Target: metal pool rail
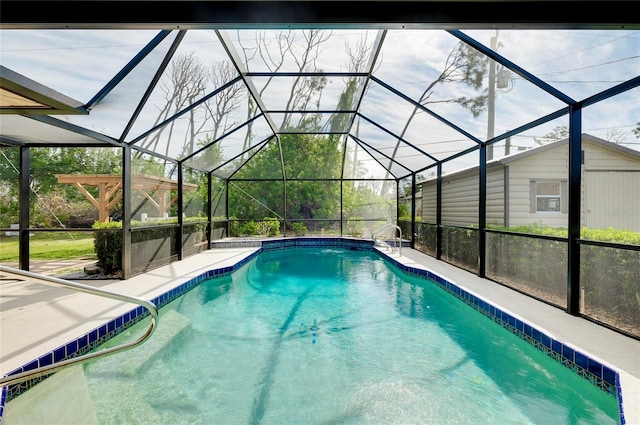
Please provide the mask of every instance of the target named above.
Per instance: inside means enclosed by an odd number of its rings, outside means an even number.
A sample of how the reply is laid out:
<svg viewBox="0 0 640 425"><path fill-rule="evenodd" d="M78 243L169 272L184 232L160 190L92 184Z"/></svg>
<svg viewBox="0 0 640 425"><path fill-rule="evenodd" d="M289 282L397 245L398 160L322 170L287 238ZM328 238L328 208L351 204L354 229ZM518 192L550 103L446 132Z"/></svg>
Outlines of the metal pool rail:
<svg viewBox="0 0 640 425"><path fill-rule="evenodd" d="M152 316L150 325L146 332L139 338L134 341L109 348L103 350L64 360L45 366L0 378L0 387L11 385L19 382L49 374L86 361L132 348L140 344L144 341L152 334L156 327L158 319L158 310L155 304L145 299L94 287L58 278L38 274L22 270L4 266L0 266L0 271L43 281L57 284L95 295L140 305L147 309Z"/></svg>

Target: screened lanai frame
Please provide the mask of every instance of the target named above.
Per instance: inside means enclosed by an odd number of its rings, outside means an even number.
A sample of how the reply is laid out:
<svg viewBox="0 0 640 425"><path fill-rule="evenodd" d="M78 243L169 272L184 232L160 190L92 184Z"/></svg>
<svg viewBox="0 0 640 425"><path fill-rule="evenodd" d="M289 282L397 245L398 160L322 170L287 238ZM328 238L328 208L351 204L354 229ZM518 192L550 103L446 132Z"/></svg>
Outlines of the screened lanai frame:
<svg viewBox="0 0 640 425"><path fill-rule="evenodd" d="M118 68L111 78L89 97L76 97L67 90L56 91L50 82L14 68L2 59L2 86L49 104L58 111L42 115L42 109L3 111L1 139L3 145L19 148L22 155L21 170L29 170L29 149L41 146L109 146L123 149L123 190L125 199L131 196L132 151L173 163L171 174L182 187L184 168L202 172L209 191L218 178L226 185L248 181L282 184L285 194L287 182L306 181L284 175L285 164L281 164L282 176L263 179L238 177L241 170L233 162L239 158L254 158L270 144L280 144L289 132L281 129L275 117L309 111L270 105L260 93L260 82L270 78L286 79L324 77L336 83L347 77L361 81L354 102L343 110L330 109L326 102L311 111L318 116L346 115L347 126L334 132L308 132L342 138L344 158L350 150L346 146L357 146L384 175L366 179L344 175L344 165L339 176L308 181L340 182L339 235L348 235L341 190L345 182L387 181L393 184L395 212L392 218L415 248L420 227L433 227L434 243L426 249L436 257L456 264L486 278L486 235L511 235L509 231L487 229L487 163L506 140L559 119L568 124L568 237L557 240L566 245L566 301L559 306L572 314L584 314L580 307L580 249L586 244L638 252L638 246L582 240L580 236L581 135L583 131L583 110L617 96L638 93L639 73L622 75L617 84L570 95L530 71L489 42L492 37L510 30L562 30L569 29L623 31L638 30L639 23L626 21L633 15L630 2L608 2L606 8L591 2L523 2L368 2L365 9L360 2L342 2L339 9L327 2L161 2L150 9L147 2L138 2L145 14L131 5L126 24L107 13L99 18L94 11L114 5L107 2L94 2L92 9L75 2L34 3L39 7L25 9L30 2L3 1L2 30L47 29L136 29L155 34L146 46ZM518 80L516 91L525 85L538 89L538 95L553 105L540 114L507 127L501 126L500 104L494 106L496 128L468 129L469 119L450 119L446 103L424 107L419 96L401 84L376 75L376 61L385 42L413 31L440 32L475 49ZM232 61L236 74L181 111L154 126L137 131L134 118L143 114L143 101L133 105L118 132L96 131L79 123L97 115L124 80L135 72L137 63L155 59L159 68L169 65L168 57L179 49L177 41L203 31L213 34ZM317 29L339 32L347 29L371 32L372 49L364 70L284 71L248 70L232 40L234 29L276 31L284 28L298 31ZM207 155L207 146L182 157L163 150L154 150L140 144L157 130L206 105L208 101L242 84L257 106L255 115L210 140L209 147L240 140L249 127L263 129L246 149L234 152L224 161L204 167L200 159ZM475 156L470 165L478 165L478 217L474 226L460 228L472 234L478 262L461 263L443 247L443 233L456 228L438 218L435 223L416 223L417 189L425 174L433 174L440 182L452 163ZM403 100L405 108L420 110L419 120L427 120L431 128L446 128L464 138L452 153L440 149L441 143L421 146L398 125L394 129L384 115L373 118L376 102L364 102L365 92L378 97L381 93ZM28 223L28 190L22 191L20 212L20 267L29 269L29 233L34 230ZM210 194L205 206L208 248L214 238L229 234L229 220L223 221L223 232L213 232L222 225L214 219L216 202ZM189 225L178 212L178 224L171 226L176 242L169 256L178 260L194 251L183 252L183 234ZM123 219L123 278L132 275L130 223ZM151 87L161 79L159 73L137 89L143 99L152 99ZM401 218L400 197L408 185L410 216ZM409 68L390 69L386 75L401 75L412 81ZM288 235L286 198L282 202L284 235ZM184 20L188 5L198 8L199 16ZM482 13L502 17L482 24L476 21ZM131 217L135 206L123 203L123 217ZM184 210L183 192L177 191L177 211ZM28 172L22 172L22 188L29 188ZM229 203L227 198L219 203L226 209L224 217L229 219ZM154 58L155 47L165 45L164 54ZM75 16L66 15L64 5L77 12ZM384 138L390 140L392 145L375 145ZM391 154L396 146L402 147L401 155ZM352 131L358 122L364 135ZM545 241L557 242L554 238L531 236ZM385 51L386 58L401 50ZM48 140L40 137L46 127ZM348 12L355 5L359 12ZM479 121L488 122L485 114ZM553 3L553 14L547 10ZM58 112L66 118L55 117Z"/></svg>

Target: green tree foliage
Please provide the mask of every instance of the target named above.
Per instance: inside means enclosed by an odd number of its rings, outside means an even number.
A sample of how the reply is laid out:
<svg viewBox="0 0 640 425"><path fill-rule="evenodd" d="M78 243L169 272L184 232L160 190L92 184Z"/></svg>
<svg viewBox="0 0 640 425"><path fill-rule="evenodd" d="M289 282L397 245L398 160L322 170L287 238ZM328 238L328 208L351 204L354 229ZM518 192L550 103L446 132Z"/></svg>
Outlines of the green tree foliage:
<svg viewBox="0 0 640 425"><path fill-rule="evenodd" d="M336 178L340 176L342 152L341 144L335 140L321 136L304 134L283 135L281 142L287 155L283 157L287 196L286 205L288 219L339 218L340 190L339 182L322 180L314 181L308 179ZM243 185L237 182L230 192L231 216L258 219L275 212L283 219L283 185L280 144L274 139L236 174L235 179L277 179L265 184L259 181L247 182Z"/></svg>
<svg viewBox="0 0 640 425"><path fill-rule="evenodd" d="M207 177L205 173L188 167L183 167L183 179L185 183L189 183L197 185L196 191L183 191L183 210L187 217L206 217L207 194L208 188ZM176 216L177 214L177 205L176 207Z"/></svg>
<svg viewBox="0 0 640 425"><path fill-rule="evenodd" d="M383 183L364 180L356 182L350 180L343 183L343 218L353 220L358 218L363 219L370 219L381 220L386 223L389 213L389 209L393 207L390 201L392 198L395 202L395 196L391 196L391 192L380 195L380 187Z"/></svg>
<svg viewBox="0 0 640 425"><path fill-rule="evenodd" d="M569 130L567 126L557 126L551 131L540 138L538 137L533 137L536 144L543 145L559 141L560 140L568 138L569 134Z"/></svg>
<svg viewBox="0 0 640 425"><path fill-rule="evenodd" d="M69 218L93 213L95 209L81 192L71 184L58 184L56 174L116 174L121 172L121 151L116 148L92 148L86 147L66 148L30 148L31 167L30 172L30 203L32 214L31 220L34 225L46 227L57 226L61 224L68 225ZM12 223L16 223L18 218L19 162L20 148L3 147L0 157L0 192L2 199L0 210L0 227L8 227ZM87 188L94 197L98 197L98 188Z"/></svg>
<svg viewBox="0 0 640 425"><path fill-rule="evenodd" d="M2 146L0 153L0 227L9 227L10 223L18 223L18 184L20 176L19 169L19 148L15 147Z"/></svg>

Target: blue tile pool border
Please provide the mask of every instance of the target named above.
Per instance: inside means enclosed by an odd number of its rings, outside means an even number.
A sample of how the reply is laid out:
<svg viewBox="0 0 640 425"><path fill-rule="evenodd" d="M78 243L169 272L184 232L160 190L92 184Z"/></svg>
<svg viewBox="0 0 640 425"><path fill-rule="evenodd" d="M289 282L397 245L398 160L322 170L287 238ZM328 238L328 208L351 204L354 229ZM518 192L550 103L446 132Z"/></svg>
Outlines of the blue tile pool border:
<svg viewBox="0 0 640 425"><path fill-rule="evenodd" d="M337 237L292 238L222 242L216 241L213 249L235 247L258 247L259 249L233 265L207 271L150 300L159 308L173 301L208 279L230 275L264 251L305 247L335 247L377 252L388 261L407 274L427 279L538 349L592 384L618 399L621 424L625 424L621 389L618 372L568 345L556 340L522 320L498 308L431 271L408 266L379 250L374 249L374 241ZM147 317L149 313L144 307L139 306L71 341L10 372L11 375L56 363L63 360L85 354ZM5 403L42 381L46 375L2 388L0 396L0 425L2 422Z"/></svg>

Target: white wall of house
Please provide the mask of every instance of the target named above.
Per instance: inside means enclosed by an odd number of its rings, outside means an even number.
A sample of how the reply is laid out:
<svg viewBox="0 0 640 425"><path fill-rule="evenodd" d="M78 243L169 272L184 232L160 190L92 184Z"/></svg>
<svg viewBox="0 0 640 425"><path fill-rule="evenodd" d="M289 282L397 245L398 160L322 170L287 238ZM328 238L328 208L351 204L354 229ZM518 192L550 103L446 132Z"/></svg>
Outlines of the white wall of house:
<svg viewBox="0 0 640 425"><path fill-rule="evenodd" d="M536 224L555 227L568 227L568 144L560 142L553 146L546 146L525 152L488 164L487 179L487 224L513 226ZM581 225L590 228L614 228L640 231L640 155L586 135L583 138L583 153ZM442 216L444 225L474 226L478 224L479 190L478 167L469 169L443 176ZM535 188L548 182L558 183L560 204L557 211L541 211ZM436 223L436 179L422 182L423 193L422 200L423 222Z"/></svg>
<svg viewBox="0 0 640 425"><path fill-rule="evenodd" d="M444 225L465 226L477 225L479 220L479 176L477 168L467 172L443 177L443 186L442 219ZM502 226L504 218L504 186L503 166L497 165L490 168L487 173L487 223ZM423 193L422 202L423 222L436 223L436 179L422 183Z"/></svg>
<svg viewBox="0 0 640 425"><path fill-rule="evenodd" d="M605 228L609 227L640 232L640 171L605 171L601 172L591 171L585 173L585 184L589 189L586 194L585 202L586 206L582 214L585 218L582 225L591 228Z"/></svg>
<svg viewBox="0 0 640 425"><path fill-rule="evenodd" d="M536 212L535 203L535 196L532 192L532 182L552 182L556 181L564 182L564 188L568 179L568 152L567 145L565 144L554 148L540 151L534 155L526 155L513 161L508 162L508 197L509 201L508 210L508 226L518 226L536 223L542 225L556 227L568 227L568 216L566 207L568 202L566 189L561 195L561 207L559 212Z"/></svg>
<svg viewBox="0 0 640 425"><path fill-rule="evenodd" d="M505 167L501 166L491 167L487 170L486 211L486 222L488 226L505 226Z"/></svg>
<svg viewBox="0 0 640 425"><path fill-rule="evenodd" d="M422 221L428 223L436 223L436 208L437 204L436 189L436 184L435 180L430 180L422 183Z"/></svg>
<svg viewBox="0 0 640 425"><path fill-rule="evenodd" d="M479 184L479 179L477 169L472 172L468 172L463 175L459 175L454 178L443 176L442 193L442 223L446 225L462 226L477 225L478 221L479 197L478 198Z"/></svg>
<svg viewBox="0 0 640 425"><path fill-rule="evenodd" d="M583 178L585 190L584 194L582 216L582 225L591 228L613 228L640 231L640 160L630 155L614 152L600 146L592 144L585 144Z"/></svg>

